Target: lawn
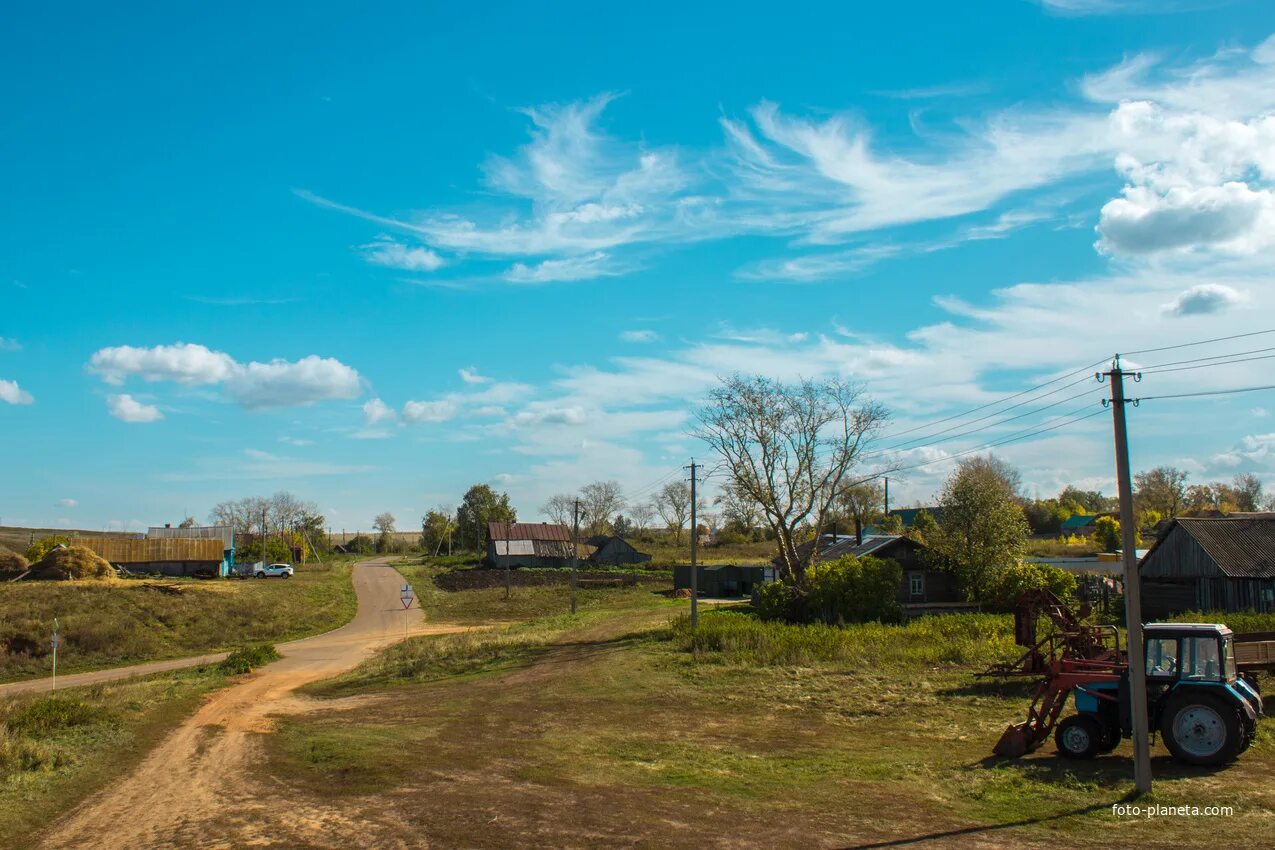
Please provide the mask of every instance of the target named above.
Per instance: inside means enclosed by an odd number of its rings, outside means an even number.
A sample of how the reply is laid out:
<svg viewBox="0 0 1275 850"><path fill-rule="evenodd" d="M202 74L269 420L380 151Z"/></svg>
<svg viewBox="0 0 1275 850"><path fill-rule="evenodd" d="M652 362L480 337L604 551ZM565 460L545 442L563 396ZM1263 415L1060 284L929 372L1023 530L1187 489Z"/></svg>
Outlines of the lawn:
<svg viewBox="0 0 1275 850"><path fill-rule="evenodd" d="M0 848L6 850L30 847L26 837L100 787L124 774L148 752L159 737L195 709L204 695L227 682L226 675L215 666L74 689L52 695L29 695L0 701Z"/></svg>
<svg viewBox="0 0 1275 850"><path fill-rule="evenodd" d="M294 578L259 580L131 579L108 582L21 582L6 584L0 596L0 682L50 675L50 631L55 617L59 620L63 642L59 654L59 673L70 673L219 651L250 642L281 642L333 629L352 618L357 606L350 576L353 558L341 558L330 562L298 566Z"/></svg>
<svg viewBox="0 0 1275 850"><path fill-rule="evenodd" d="M294 789L349 813L387 805L403 824L404 836L424 837L437 846L502 847L664 846L855 847L928 840L947 846L1094 847L1275 846L1275 743L1267 729L1237 763L1222 770L1184 768L1155 746L1156 804L1234 807L1230 817L1116 817L1110 809L1130 792L1130 743L1093 762L1064 761L1048 747L1022 760L993 759L989 751L1006 724L1021 719L1028 701L1024 684L978 680L974 672L1013 653L1010 617L978 614L918 621L908 626L853 626L841 629L765 625L737 611L707 611L694 638L681 615L685 602L657 600L649 604L599 605L574 618L558 615L483 633L415 639L312 691L331 700L326 708L290 718L267 742L271 773Z"/></svg>

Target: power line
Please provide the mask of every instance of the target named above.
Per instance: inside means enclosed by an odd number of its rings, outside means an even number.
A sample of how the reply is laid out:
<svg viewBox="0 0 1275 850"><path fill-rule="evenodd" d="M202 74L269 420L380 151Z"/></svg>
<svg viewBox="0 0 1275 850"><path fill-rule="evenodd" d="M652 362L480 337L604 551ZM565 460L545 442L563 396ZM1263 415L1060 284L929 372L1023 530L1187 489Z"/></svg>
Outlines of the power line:
<svg viewBox="0 0 1275 850"><path fill-rule="evenodd" d="M1190 366L1180 366L1160 369L1148 370L1140 370L1142 374L1160 374L1164 373L1191 370L1221 366L1232 365L1230 364L1262 360L1275 359L1275 354L1221 361L1214 363L1207 363Z"/></svg>
<svg viewBox="0 0 1275 850"><path fill-rule="evenodd" d="M1202 345L1267 334L1275 333L1275 329L1268 329L1216 338L1168 346L1124 352L1125 356L1158 352Z"/></svg>
<svg viewBox="0 0 1275 850"><path fill-rule="evenodd" d="M1275 385L1266 385L1218 390L1151 396L1136 398L1138 402L1144 401L1186 398L1222 395L1267 390L1275 390Z"/></svg>
<svg viewBox="0 0 1275 850"><path fill-rule="evenodd" d="M1221 360L1229 358L1275 351L1275 346L1260 349L1256 349L1206 357L1148 365L1131 371L1140 372L1148 372L1166 367L1197 363L1213 360Z"/></svg>

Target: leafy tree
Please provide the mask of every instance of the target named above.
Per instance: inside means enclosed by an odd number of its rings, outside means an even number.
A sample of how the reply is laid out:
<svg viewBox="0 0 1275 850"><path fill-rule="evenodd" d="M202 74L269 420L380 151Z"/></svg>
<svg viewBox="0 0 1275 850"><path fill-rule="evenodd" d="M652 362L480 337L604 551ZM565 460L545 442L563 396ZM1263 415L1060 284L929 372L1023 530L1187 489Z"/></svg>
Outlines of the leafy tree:
<svg viewBox="0 0 1275 850"><path fill-rule="evenodd" d="M592 482L581 489L580 496L583 511L588 518L588 530L590 534L605 534L610 524L610 518L624 507L625 503L619 483L613 480Z"/></svg>
<svg viewBox="0 0 1275 850"><path fill-rule="evenodd" d="M1186 495L1185 483L1188 476L1186 472L1171 466L1162 466L1151 470L1137 473L1134 477L1135 502L1140 510L1155 510L1168 519L1179 515L1184 507Z"/></svg>
<svg viewBox="0 0 1275 850"><path fill-rule="evenodd" d="M370 536L362 534L358 534L347 541L345 545L346 550L353 553L362 554L369 554L373 552L375 548L375 544Z"/></svg>
<svg viewBox="0 0 1275 850"><path fill-rule="evenodd" d="M888 417L884 408L867 398L862 387L835 378L817 382L805 379L791 386L765 377L726 377L709 395L709 402L696 413L700 425L695 433L721 457L730 474L731 483L760 508L768 526L775 533L783 579L800 584L815 546L803 555L798 549L803 526L812 525L816 537L825 528L830 505L843 486L847 472L857 464L865 446L878 434Z"/></svg>
<svg viewBox="0 0 1275 850"><path fill-rule="evenodd" d="M924 544L938 532L938 524L931 514L925 510L920 510L915 516L908 535Z"/></svg>
<svg viewBox="0 0 1275 850"><path fill-rule="evenodd" d="M728 529L755 539L761 517L761 511L758 505L749 498L747 494L732 484L727 484L714 502L721 509L724 526Z"/></svg>
<svg viewBox="0 0 1275 850"><path fill-rule="evenodd" d="M41 560L58 545L69 545L69 538L62 535L52 535L43 537L33 542L25 552L25 557L29 563L34 564Z"/></svg>
<svg viewBox="0 0 1275 850"><path fill-rule="evenodd" d="M508 493L498 493L486 484L475 484L465 493L460 506L457 511L456 524L456 541L461 548L468 551L481 551L486 545L488 522L516 522L516 512L510 503Z"/></svg>
<svg viewBox="0 0 1275 850"><path fill-rule="evenodd" d="M814 563L807 572L807 605L810 618L832 624L877 621L896 624L902 620L902 608L895 597L903 575L902 569L896 561L869 556L859 557L847 556L832 562Z"/></svg>
<svg viewBox="0 0 1275 850"><path fill-rule="evenodd" d="M395 530L396 520L392 513L384 512L374 517L373 528L379 532L379 537L376 546L378 552L387 552L393 549L393 535Z"/></svg>
<svg viewBox="0 0 1275 850"><path fill-rule="evenodd" d="M976 457L962 462L947 480L940 500L943 510L941 524L925 539L938 558L958 575L967 595L973 599L983 599L1000 572L1021 560L1025 549L1029 528L1016 495L1016 476L1005 475L1006 465L993 459Z"/></svg>
<svg viewBox="0 0 1275 850"><path fill-rule="evenodd" d="M445 544L450 554L451 540L456 528L455 521L449 509L439 508L427 512L426 516L422 520L422 532L421 545L426 552L436 555L440 554Z"/></svg>
<svg viewBox="0 0 1275 850"><path fill-rule="evenodd" d="M1119 521L1109 516L1102 516L1095 521L1095 530L1093 536L1094 543L1104 552L1113 552L1122 548L1122 540L1121 529Z"/></svg>
<svg viewBox="0 0 1275 850"><path fill-rule="evenodd" d="M1263 504L1263 485L1256 475L1249 473L1243 473L1235 476L1232 481L1232 489L1237 510L1248 512L1260 510Z"/></svg>
<svg viewBox="0 0 1275 850"><path fill-rule="evenodd" d="M839 493L834 505L845 517L857 536L861 534L864 527L878 523L885 514L883 506L884 494L882 484L874 480L857 483L842 489Z"/></svg>
<svg viewBox="0 0 1275 850"><path fill-rule="evenodd" d="M1058 496L1058 501L1061 505L1070 503L1076 507L1072 509L1072 514L1081 514L1092 515L1115 509L1117 500L1103 495L1100 491L1079 489L1072 485L1067 485Z"/></svg>
<svg viewBox="0 0 1275 850"><path fill-rule="evenodd" d="M632 523L622 515L617 514L612 522L612 533L625 539L632 535L634 529Z"/></svg>
<svg viewBox="0 0 1275 850"><path fill-rule="evenodd" d="M1002 611L1013 611L1023 593L1035 590L1048 590L1065 603L1074 595L1077 585L1076 577L1070 572L1049 564L1018 562L1007 567L996 576L988 593L988 601Z"/></svg>

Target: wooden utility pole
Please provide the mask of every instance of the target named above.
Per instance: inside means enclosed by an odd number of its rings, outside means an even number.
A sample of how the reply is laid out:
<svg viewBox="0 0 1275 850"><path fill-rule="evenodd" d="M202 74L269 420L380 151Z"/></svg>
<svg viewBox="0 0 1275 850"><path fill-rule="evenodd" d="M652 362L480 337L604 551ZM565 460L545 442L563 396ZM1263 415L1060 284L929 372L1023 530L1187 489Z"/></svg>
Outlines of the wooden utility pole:
<svg viewBox="0 0 1275 850"><path fill-rule="evenodd" d="M697 513L697 465L692 457L689 467L690 471L690 514L691 534L690 547L691 599L691 627L693 631L697 628L698 616L697 604L698 600L697 554L698 544Z"/></svg>
<svg viewBox="0 0 1275 850"><path fill-rule="evenodd" d="M888 518L890 512L889 507L889 480L888 476L884 476L884 515Z"/></svg>
<svg viewBox="0 0 1275 850"><path fill-rule="evenodd" d="M1130 679L1132 726L1135 762L1134 767L1136 791L1141 795L1152 791L1152 778L1150 761L1145 658L1141 606L1141 587L1137 561L1135 520L1133 506L1125 406L1129 400L1125 398L1123 382L1126 373L1122 371L1117 354L1109 371L1104 373L1110 381L1113 418L1116 468L1120 511L1127 631L1128 665ZM1140 380L1141 374L1135 374L1135 380Z"/></svg>
<svg viewBox="0 0 1275 850"><path fill-rule="evenodd" d="M573 521L570 586L571 598L571 614L575 614L577 610L577 583L579 515L580 511L578 498L573 503Z"/></svg>

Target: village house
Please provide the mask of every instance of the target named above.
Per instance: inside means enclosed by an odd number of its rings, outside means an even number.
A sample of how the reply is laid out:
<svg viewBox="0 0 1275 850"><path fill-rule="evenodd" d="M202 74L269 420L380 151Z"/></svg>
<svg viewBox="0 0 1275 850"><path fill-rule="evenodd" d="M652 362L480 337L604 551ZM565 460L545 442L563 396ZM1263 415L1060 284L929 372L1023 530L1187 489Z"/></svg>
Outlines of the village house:
<svg viewBox="0 0 1275 850"><path fill-rule="evenodd" d="M513 567L562 567L570 565L572 554L572 539L570 530L559 524L490 522L488 526L487 559L490 564L498 568Z"/></svg>

